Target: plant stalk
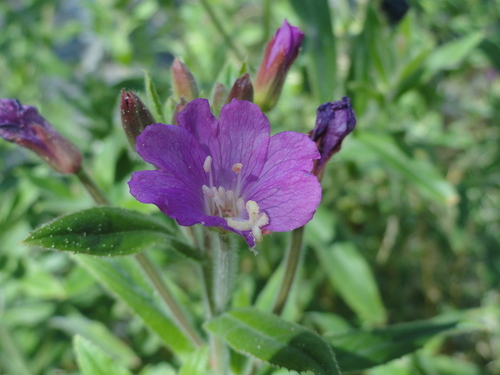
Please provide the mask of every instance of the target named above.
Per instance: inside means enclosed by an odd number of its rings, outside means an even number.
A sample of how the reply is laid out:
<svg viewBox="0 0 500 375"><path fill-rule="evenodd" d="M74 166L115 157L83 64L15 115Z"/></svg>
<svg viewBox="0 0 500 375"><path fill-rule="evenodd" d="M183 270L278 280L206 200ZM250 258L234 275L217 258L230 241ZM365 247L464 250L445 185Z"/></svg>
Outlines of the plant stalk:
<svg viewBox="0 0 500 375"><path fill-rule="evenodd" d="M236 261L236 254L230 247L229 235L216 235L217 245L213 254L212 253L214 264L214 278L213 293L215 313L216 315L223 313L227 308L232 290L234 278Z"/></svg>
<svg viewBox="0 0 500 375"><path fill-rule="evenodd" d="M234 54L239 60L243 61L243 55L234 43L231 37L225 30L222 23L218 18L208 0L200 0L202 5L205 9L214 25L218 31L222 36L227 46L231 49Z"/></svg>
<svg viewBox="0 0 500 375"><path fill-rule="evenodd" d="M286 255L285 262L285 267L282 281L279 289L273 304L272 312L277 315L281 315L285 306L299 266L302 254L303 242L304 226L292 231L292 236L290 246Z"/></svg>
<svg viewBox="0 0 500 375"><path fill-rule="evenodd" d="M236 253L231 249L229 236L220 234L215 236L215 245L212 252L213 268L213 281L212 288L213 306L215 315L222 314L227 309L232 291L236 265ZM229 352L227 346L224 341L211 334L210 341L212 360L212 364L215 372L220 375L226 375L229 371Z"/></svg>
<svg viewBox="0 0 500 375"><path fill-rule="evenodd" d="M196 346L199 347L203 345L203 341L196 330L192 326L190 322L188 321L173 295L164 282L154 265L149 258L144 252L135 254L135 258L138 263L151 282L157 290L163 300L168 306L173 317L176 322Z"/></svg>
<svg viewBox="0 0 500 375"><path fill-rule="evenodd" d="M89 193L97 205L109 205L110 203L105 195L95 182L86 171L82 167L79 171L75 173L78 178L84 187Z"/></svg>

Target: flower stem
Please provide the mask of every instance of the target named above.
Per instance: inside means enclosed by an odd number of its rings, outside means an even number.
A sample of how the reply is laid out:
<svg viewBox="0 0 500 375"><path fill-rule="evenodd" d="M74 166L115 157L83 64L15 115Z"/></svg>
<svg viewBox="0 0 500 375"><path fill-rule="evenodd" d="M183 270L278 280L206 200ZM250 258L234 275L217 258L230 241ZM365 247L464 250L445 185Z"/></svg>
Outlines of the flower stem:
<svg viewBox="0 0 500 375"><path fill-rule="evenodd" d="M231 249L229 235L216 235L215 247L212 252L213 266L213 275L212 294L214 306L214 314L222 314L226 310L232 293L236 262L236 253ZM216 373L220 375L226 375L228 372L229 358L229 352L227 346L224 341L213 335L210 338L210 342L212 357L212 364Z"/></svg>
<svg viewBox="0 0 500 375"><path fill-rule="evenodd" d="M292 236L290 246L287 253L285 261L285 267L282 281L279 289L273 304L272 312L278 315L282 313L284 308L292 286L296 275L302 254L303 242L304 227L300 227L292 231Z"/></svg>
<svg viewBox="0 0 500 375"><path fill-rule="evenodd" d="M82 184L89 193L97 205L108 205L110 204L107 198L100 188L99 188L95 182L83 168L79 169L75 174L78 178Z"/></svg>
<svg viewBox="0 0 500 375"><path fill-rule="evenodd" d="M231 250L228 235L216 235L217 242L217 246L213 255L214 261L214 283L213 287L214 293L213 293L215 312L217 314L221 314L226 310L232 290L236 261L236 256L235 252Z"/></svg>
<svg viewBox="0 0 500 375"><path fill-rule="evenodd" d="M177 302L174 298L171 292L163 281L160 275L151 261L144 252L142 252L135 255L135 259L156 289L169 308L175 321L192 341L198 347L203 345L203 341L196 330L192 326L183 313Z"/></svg>
<svg viewBox="0 0 500 375"><path fill-rule="evenodd" d="M135 255L134 259L145 273L167 306L175 321L193 343L196 347L203 345L203 341L197 332L184 315L177 302L159 274L157 270L147 256L143 253L139 253ZM94 181L82 167L78 172L74 173L78 178L94 200L97 205L109 205L108 199Z"/></svg>
<svg viewBox="0 0 500 375"><path fill-rule="evenodd" d="M243 61L243 54L239 50L232 40L230 36L223 27L222 22L218 18L210 4L208 0L200 0L202 4L219 33L222 35L227 46L232 50L234 54L239 60Z"/></svg>

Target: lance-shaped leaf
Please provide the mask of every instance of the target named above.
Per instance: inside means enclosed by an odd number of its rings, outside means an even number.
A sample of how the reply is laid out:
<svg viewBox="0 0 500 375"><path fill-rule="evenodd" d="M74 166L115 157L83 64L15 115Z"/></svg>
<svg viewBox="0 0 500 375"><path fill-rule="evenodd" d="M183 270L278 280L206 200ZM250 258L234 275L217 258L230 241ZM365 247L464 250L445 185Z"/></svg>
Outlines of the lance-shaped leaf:
<svg viewBox="0 0 500 375"><path fill-rule="evenodd" d="M144 70L145 80L145 87L146 91L151 107L150 107L153 114L154 118L160 122L165 122L165 119L163 115L163 110L161 102L154 83L151 78L148 72Z"/></svg>
<svg viewBox="0 0 500 375"><path fill-rule="evenodd" d="M329 247L323 246L316 246L315 251L320 261L320 265L326 273L330 282L343 299L357 314L363 321L373 326L385 322L387 315L375 278L366 259L362 256L352 243L346 242L338 242Z"/></svg>
<svg viewBox="0 0 500 375"><path fill-rule="evenodd" d="M76 335L73 341L73 344L77 359L80 369L84 375L131 375L131 373L117 361L113 361L104 351L89 341L78 335Z"/></svg>
<svg viewBox="0 0 500 375"><path fill-rule="evenodd" d="M161 246L176 250L194 259L200 259L199 253L183 241L176 238L170 228L163 223L149 216L137 212L115 207L96 207L63 216L36 230L27 238L22 243L28 246L39 246L47 249L71 251L77 253L88 254L98 256L119 256L133 254L154 246Z"/></svg>
<svg viewBox="0 0 500 375"><path fill-rule="evenodd" d="M141 275L141 273L131 257L125 257L109 259L101 259L87 256L77 255L74 258L97 280L109 291L127 304L129 308L135 312L151 330L158 334L165 344L174 352L180 355L190 353L195 349L183 331L177 326L160 306L159 298L152 288Z"/></svg>
<svg viewBox="0 0 500 375"><path fill-rule="evenodd" d="M457 321L440 322L429 320L427 321L419 321L394 325L383 329L367 330L356 330L336 335L331 334L324 337L336 353L338 362L343 371L359 371L383 364L415 351L420 348L437 334L448 331L457 325Z"/></svg>
<svg viewBox="0 0 500 375"><path fill-rule="evenodd" d="M302 326L282 319L275 315L262 312L253 308L245 308L227 312L206 323L205 327L212 333L226 341L232 347L236 350L248 354L273 365L300 372L310 371L318 375L341 374L332 351L326 342L318 335Z"/></svg>

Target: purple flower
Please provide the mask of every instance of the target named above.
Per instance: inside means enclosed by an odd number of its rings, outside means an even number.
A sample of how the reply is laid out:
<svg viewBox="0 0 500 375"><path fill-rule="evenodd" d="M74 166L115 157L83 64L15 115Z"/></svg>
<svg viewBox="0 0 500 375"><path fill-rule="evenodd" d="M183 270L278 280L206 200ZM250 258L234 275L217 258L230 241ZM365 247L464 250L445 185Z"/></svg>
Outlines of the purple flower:
<svg viewBox="0 0 500 375"><path fill-rule="evenodd" d="M312 140L317 143L321 158L315 162L313 173L321 178L327 161L336 153L340 150L343 139L353 130L356 124L356 118L348 97L344 97L339 101L321 104L317 110L317 115L315 127L311 136Z"/></svg>
<svg viewBox="0 0 500 375"><path fill-rule="evenodd" d="M54 169L60 172L69 174L78 172L81 167L82 156L76 147L55 130L38 112L37 108L33 106L23 106L18 100L12 99L0 99L0 137L10 142L14 142L20 146L30 149L36 153Z"/></svg>
<svg viewBox="0 0 500 375"><path fill-rule="evenodd" d="M306 135L293 132L283 132L270 137L270 126L268 120L258 107L250 102L234 100L222 108L219 120L212 115L208 101L204 99L194 99L177 117L179 126L156 124L148 126L137 139L137 150L144 160L154 165L158 169L134 172L129 183L131 193L139 202L156 204L162 212L174 219L181 225L188 226L200 223L206 226L216 227L242 235L251 247L262 240L262 234L271 231L288 231L304 225L312 218L321 198L321 188L316 176L310 173L314 159L320 158L316 146Z"/></svg>
<svg viewBox="0 0 500 375"><path fill-rule="evenodd" d="M275 35L270 41L267 46L254 83L255 93L255 102L265 111L272 109L279 98L288 70L298 55L304 34L301 30L296 27L292 26L285 20Z"/></svg>

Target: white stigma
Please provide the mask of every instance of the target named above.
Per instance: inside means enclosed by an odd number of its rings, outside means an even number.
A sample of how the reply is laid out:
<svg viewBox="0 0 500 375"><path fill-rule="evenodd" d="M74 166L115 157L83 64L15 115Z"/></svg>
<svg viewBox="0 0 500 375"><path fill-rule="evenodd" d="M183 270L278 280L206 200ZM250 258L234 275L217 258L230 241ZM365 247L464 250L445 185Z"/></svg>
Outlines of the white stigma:
<svg viewBox="0 0 500 375"><path fill-rule="evenodd" d="M248 220L235 218L226 218L229 226L237 230L244 231L250 230L254 239L256 244L260 243L263 239L262 230L261 228L269 223L269 219L266 213L260 213L259 207L256 202L251 200L246 203L246 210L248 214L249 218Z"/></svg>

